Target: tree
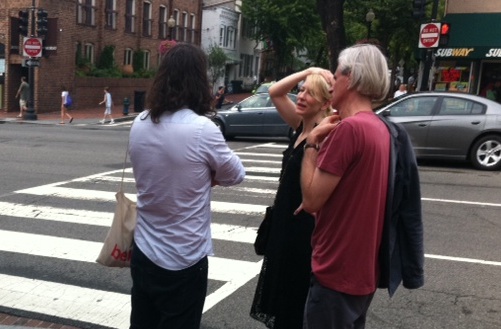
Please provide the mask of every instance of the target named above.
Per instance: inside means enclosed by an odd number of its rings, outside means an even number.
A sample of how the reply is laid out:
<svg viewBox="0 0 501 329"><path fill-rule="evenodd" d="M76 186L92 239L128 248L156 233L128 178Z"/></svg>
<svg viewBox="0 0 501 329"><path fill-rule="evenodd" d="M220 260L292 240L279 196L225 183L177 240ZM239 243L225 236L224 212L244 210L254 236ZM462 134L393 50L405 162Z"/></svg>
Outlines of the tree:
<svg viewBox="0 0 501 329"><path fill-rule="evenodd" d="M344 4L345 0L316 0L316 8L321 21L322 27L325 32L328 51L329 65L329 69L334 72L337 66L337 59L340 52L347 46L347 42L344 21Z"/></svg>
<svg viewBox="0 0 501 329"><path fill-rule="evenodd" d="M212 43L208 50L208 63L210 75L211 82L214 89L217 81L225 75L225 69L226 63L229 59L224 50L217 45Z"/></svg>
<svg viewBox="0 0 501 329"><path fill-rule="evenodd" d="M312 40L317 39L318 34L323 34L320 24L320 20L316 11L315 0L243 0L241 9L244 17L255 27L255 31L254 40L265 43L265 49L273 53L276 65L270 75L274 78L287 74L292 70L294 54L301 53L307 51L306 45L312 45ZM316 47L317 50L322 47ZM313 55L318 55L318 52Z"/></svg>

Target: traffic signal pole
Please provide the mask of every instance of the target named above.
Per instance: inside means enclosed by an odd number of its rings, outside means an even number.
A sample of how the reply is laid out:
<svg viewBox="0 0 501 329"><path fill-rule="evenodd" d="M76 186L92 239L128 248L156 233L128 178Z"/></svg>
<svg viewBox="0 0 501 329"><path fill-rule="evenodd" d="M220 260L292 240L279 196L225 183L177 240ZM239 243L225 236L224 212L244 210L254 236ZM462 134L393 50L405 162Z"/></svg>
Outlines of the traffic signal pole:
<svg viewBox="0 0 501 329"><path fill-rule="evenodd" d="M430 90L431 88L431 84L429 84L430 74L431 69L433 62L432 54L433 50L434 49L428 49L424 51L425 56L423 74L422 73L421 83L419 89L419 91L423 91ZM431 21L434 22L436 21L438 13L438 4L439 0L433 0L433 4L431 17Z"/></svg>
<svg viewBox="0 0 501 329"><path fill-rule="evenodd" d="M37 115L34 108L34 100L35 92L34 94L35 87L34 66L30 65L28 67L29 74L28 72L28 79L30 94L27 104L28 106L26 113L24 115L23 119L28 120L37 120ZM31 22L30 33L31 37L35 37L35 0L32 0L32 5L30 9L31 13Z"/></svg>

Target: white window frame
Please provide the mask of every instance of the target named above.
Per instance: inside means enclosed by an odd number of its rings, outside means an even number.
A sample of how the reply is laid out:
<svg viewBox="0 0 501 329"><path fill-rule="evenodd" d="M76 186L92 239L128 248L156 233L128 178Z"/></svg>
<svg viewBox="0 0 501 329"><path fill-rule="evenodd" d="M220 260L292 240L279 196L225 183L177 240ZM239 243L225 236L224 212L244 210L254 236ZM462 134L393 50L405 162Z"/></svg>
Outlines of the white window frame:
<svg viewBox="0 0 501 329"><path fill-rule="evenodd" d="M106 27L114 30L116 29L117 19L117 13L118 15L116 4L116 0L105 0L105 25ZM111 8L107 6L110 4Z"/></svg>
<svg viewBox="0 0 501 329"><path fill-rule="evenodd" d="M95 0L78 0L77 7L77 23L80 24L90 26L95 26L96 8L95 4Z"/></svg>
<svg viewBox="0 0 501 329"><path fill-rule="evenodd" d="M162 5L159 8L159 36L157 36L161 39L166 39L168 36L168 27L167 23L168 15L167 16L168 11L167 7Z"/></svg>
<svg viewBox="0 0 501 329"><path fill-rule="evenodd" d="M152 3L149 1L143 1L143 16L142 20L143 24L143 36L147 37L151 37L152 35L152 21L153 23L152 16Z"/></svg>
<svg viewBox="0 0 501 329"><path fill-rule="evenodd" d="M134 0L126 0L125 19L125 32L130 33L135 33L136 31L136 1ZM131 3L130 10L130 12L128 12L128 6L126 6L130 3Z"/></svg>
<svg viewBox="0 0 501 329"><path fill-rule="evenodd" d="M91 43L85 43L84 46L84 55L87 60L92 64L96 63L95 62L95 57L94 52L95 54L95 48L93 44Z"/></svg>
<svg viewBox="0 0 501 329"><path fill-rule="evenodd" d="M124 51L124 65L132 65L133 63L134 50L131 48L126 48Z"/></svg>

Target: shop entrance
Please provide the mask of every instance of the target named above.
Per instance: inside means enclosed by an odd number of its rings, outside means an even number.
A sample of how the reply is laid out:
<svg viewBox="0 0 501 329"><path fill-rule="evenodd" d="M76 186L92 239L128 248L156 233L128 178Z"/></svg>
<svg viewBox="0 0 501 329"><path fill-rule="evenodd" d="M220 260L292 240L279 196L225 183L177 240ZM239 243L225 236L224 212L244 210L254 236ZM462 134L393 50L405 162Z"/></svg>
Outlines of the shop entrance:
<svg viewBox="0 0 501 329"><path fill-rule="evenodd" d="M496 62L482 62L481 67L480 88L479 95L496 101L501 103L501 60Z"/></svg>

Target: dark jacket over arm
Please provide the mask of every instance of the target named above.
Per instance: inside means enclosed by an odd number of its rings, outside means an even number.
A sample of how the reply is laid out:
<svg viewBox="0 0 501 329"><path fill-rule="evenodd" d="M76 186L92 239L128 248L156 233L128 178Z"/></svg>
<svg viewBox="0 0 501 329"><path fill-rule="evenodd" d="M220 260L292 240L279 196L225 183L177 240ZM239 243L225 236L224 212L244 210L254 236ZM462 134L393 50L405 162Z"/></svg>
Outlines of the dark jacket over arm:
<svg viewBox="0 0 501 329"><path fill-rule="evenodd" d="M381 272L379 284L379 288L388 288L390 298L394 293L402 281L404 288L415 289L424 285L424 259L423 230L419 174L415 155L408 134L402 126L388 121L382 118L390 131L391 139L391 155L387 204L379 259Z"/></svg>

